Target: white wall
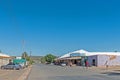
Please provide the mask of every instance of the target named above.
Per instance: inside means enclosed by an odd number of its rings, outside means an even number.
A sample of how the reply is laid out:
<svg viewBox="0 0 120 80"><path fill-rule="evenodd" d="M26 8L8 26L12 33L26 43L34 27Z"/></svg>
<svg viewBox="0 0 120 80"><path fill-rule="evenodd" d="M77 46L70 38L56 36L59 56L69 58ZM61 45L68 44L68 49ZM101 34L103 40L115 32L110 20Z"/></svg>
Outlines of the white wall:
<svg viewBox="0 0 120 80"><path fill-rule="evenodd" d="M0 59L0 66L3 65L5 65L9 63L9 59L7 58L2 58L4 59Z"/></svg>

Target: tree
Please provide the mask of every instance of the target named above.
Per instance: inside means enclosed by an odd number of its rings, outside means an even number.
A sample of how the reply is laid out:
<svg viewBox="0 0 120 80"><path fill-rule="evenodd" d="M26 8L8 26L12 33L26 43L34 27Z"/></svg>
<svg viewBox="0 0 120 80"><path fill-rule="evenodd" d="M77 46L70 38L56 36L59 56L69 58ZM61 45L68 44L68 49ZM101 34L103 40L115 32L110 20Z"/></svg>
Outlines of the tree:
<svg viewBox="0 0 120 80"><path fill-rule="evenodd" d="M39 60L41 60L41 63L45 63L46 61L45 57L43 57Z"/></svg>
<svg viewBox="0 0 120 80"><path fill-rule="evenodd" d="M28 58L28 56L27 52L24 52L22 55L23 60L24 59Z"/></svg>
<svg viewBox="0 0 120 80"><path fill-rule="evenodd" d="M35 62L29 57L31 56L28 56L27 52L25 52L22 54L22 58L27 60L29 63L29 64L33 64Z"/></svg>
<svg viewBox="0 0 120 80"><path fill-rule="evenodd" d="M54 55L50 54L46 55L45 58L46 62L51 63L53 62L56 57Z"/></svg>

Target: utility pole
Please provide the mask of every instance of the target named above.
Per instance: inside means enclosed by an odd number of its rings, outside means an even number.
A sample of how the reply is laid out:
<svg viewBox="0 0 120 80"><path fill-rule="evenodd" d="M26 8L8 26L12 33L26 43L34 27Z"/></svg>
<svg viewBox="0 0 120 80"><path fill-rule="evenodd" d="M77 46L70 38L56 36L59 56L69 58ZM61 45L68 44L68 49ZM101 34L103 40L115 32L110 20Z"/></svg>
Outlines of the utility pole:
<svg viewBox="0 0 120 80"><path fill-rule="evenodd" d="M30 60L31 58L32 50L31 52L30 50Z"/></svg>
<svg viewBox="0 0 120 80"><path fill-rule="evenodd" d="M22 47L24 53L25 51L25 40L22 41Z"/></svg>

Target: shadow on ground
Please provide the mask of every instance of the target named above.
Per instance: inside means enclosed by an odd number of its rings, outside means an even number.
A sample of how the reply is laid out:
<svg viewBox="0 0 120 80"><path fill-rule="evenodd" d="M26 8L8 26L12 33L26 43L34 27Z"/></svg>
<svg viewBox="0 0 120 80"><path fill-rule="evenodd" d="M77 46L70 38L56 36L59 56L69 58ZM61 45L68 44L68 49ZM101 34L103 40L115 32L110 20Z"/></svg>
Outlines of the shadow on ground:
<svg viewBox="0 0 120 80"><path fill-rule="evenodd" d="M100 74L105 74L111 76L120 76L120 72L105 72Z"/></svg>

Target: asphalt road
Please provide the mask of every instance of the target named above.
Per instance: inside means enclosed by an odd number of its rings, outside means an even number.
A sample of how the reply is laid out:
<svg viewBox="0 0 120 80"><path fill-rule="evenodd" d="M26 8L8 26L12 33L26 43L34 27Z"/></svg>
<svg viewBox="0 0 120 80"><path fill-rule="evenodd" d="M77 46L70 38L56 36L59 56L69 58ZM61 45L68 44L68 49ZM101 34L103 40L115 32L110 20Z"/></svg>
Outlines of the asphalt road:
<svg viewBox="0 0 120 80"><path fill-rule="evenodd" d="M34 64L30 74L28 78L28 80L120 80L120 70L108 70L95 68L91 68L87 69L82 67L64 67L52 65L46 65L40 64L36 64L35 66Z"/></svg>

